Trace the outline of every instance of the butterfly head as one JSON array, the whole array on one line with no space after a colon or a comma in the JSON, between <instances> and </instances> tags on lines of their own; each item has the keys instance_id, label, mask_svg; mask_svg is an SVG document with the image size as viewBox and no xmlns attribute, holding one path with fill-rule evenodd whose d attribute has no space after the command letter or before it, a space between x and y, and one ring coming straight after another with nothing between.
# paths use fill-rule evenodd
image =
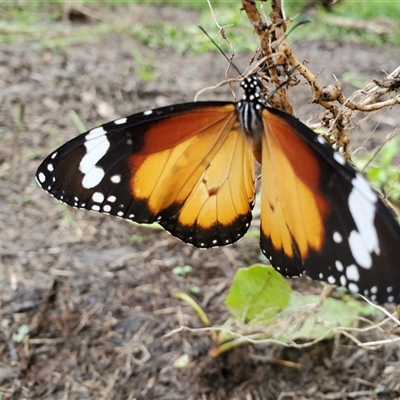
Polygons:
<instances>
[{"instance_id":1,"label":"butterfly head","mask_svg":"<svg viewBox=\"0 0 400 400\"><path fill-rule=\"evenodd\" d=\"M240 83L240 85L244 92L242 98L243 101L249 100L253 100L253 96L254 98L255 99L262 98L261 87L262 89L262 84L259 78L255 75L251 75L247 77Z\"/></svg>"},{"instance_id":2,"label":"butterfly head","mask_svg":"<svg viewBox=\"0 0 400 400\"><path fill-rule=\"evenodd\" d=\"M263 98L262 91L261 93L262 84L259 78L255 75L250 75L241 82L241 86L244 92L241 100L237 104L237 110L240 122L243 129L249 136L254 137L259 136L263 133L262 111L266 104Z\"/></svg>"}]
</instances>

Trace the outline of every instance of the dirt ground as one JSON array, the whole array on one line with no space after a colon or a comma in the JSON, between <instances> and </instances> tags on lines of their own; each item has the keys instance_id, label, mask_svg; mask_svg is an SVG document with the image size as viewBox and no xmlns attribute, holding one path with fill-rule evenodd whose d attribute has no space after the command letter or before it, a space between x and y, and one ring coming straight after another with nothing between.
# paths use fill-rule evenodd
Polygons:
<instances>
[{"instance_id":1,"label":"dirt ground","mask_svg":"<svg viewBox=\"0 0 400 400\"><path fill-rule=\"evenodd\" d=\"M28 41L1 46L0 55L0 323L0 399L339 399L395 399L400 397L400 344L388 344L376 350L365 350L344 337L322 342L307 349L287 349L276 345L242 346L214 360L208 353L213 344L209 332L181 332L164 336L182 325L192 328L203 327L194 310L174 297L175 292L189 292L189 285L200 287L200 293L193 296L216 326L226 321L229 316L223 302L236 268L258 262L260 253L257 238L246 238L224 249L201 250L185 245L165 232L139 227L115 218L75 210L56 202L35 184L34 174L41 160L51 151L78 133L71 114L72 109L89 128L117 117L158 106L192 100L196 90L223 80L226 63L217 52L200 55L181 55L168 48L152 49L127 36L108 34L82 44L50 50ZM300 59L308 59L311 70L319 72L322 83L331 83L333 72L340 81L345 73L352 72L364 81L383 78L382 70L391 71L400 64L400 54L388 45L376 46L327 41L295 42L294 49ZM378 132L390 132L399 122L396 112L372 116L354 131L353 142L370 149L379 144L384 135ZM312 105L308 86L300 85L293 90L293 101L297 116L305 120L318 118L318 108ZM197 13L160 6L156 12L148 7L143 17L196 22ZM141 81L135 73L140 66L132 57L132 48L138 49L145 59L152 60L152 81ZM173 275L172 268L188 264L194 269L185 277ZM229 91L220 89L202 98L231 99ZM295 280L305 290L322 290L308 281ZM181 369L173 363L186 353L190 361ZM16 335L25 324L29 326L29 334L19 342ZM235 60L243 68L250 54L239 54ZM363 333L362 340L376 340L375 334ZM350 94L355 88L344 82L344 94ZM123 11L135 17L137 9L131 7ZM119 8L108 16L118 22Z\"/></svg>"}]
</instances>

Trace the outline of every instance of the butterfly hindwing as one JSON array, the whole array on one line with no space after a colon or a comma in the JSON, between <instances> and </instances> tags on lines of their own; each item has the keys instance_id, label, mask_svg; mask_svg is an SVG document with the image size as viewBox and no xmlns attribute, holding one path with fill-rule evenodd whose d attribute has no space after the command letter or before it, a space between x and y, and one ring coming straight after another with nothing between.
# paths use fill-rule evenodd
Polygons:
<instances>
[{"instance_id":1,"label":"butterfly hindwing","mask_svg":"<svg viewBox=\"0 0 400 400\"><path fill-rule=\"evenodd\" d=\"M231 243L242 237L249 227L254 194L254 164L250 139L240 133L234 103L207 102L207 106L200 103L189 103L150 111L114 121L89 131L70 141L48 157L38 169L37 178L41 186L58 199L72 206L110 214L142 223L158 222L173 234L186 242L201 247L209 247Z\"/></svg>"},{"instance_id":2,"label":"butterfly hindwing","mask_svg":"<svg viewBox=\"0 0 400 400\"><path fill-rule=\"evenodd\" d=\"M346 163L344 157L335 151L310 129L291 116L273 109L264 109L263 116L266 133L263 147L262 172L261 247L278 271L287 276L293 276L305 273L311 278L346 287L353 292L359 292L377 301L400 301L389 293L400 293L400 268L393 268L393 260L400 260L400 229L393 217L369 185L365 178Z\"/></svg>"}]
</instances>

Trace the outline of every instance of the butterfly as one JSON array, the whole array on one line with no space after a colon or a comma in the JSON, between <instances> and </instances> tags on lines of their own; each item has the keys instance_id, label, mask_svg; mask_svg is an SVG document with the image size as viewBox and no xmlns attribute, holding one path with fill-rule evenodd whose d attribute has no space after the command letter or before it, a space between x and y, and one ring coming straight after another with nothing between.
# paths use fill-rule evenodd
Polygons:
<instances>
[{"instance_id":1,"label":"butterfly","mask_svg":"<svg viewBox=\"0 0 400 400\"><path fill-rule=\"evenodd\" d=\"M260 190L261 194L260 247L275 269L287 277L298 276L304 273L311 278L347 288L350 292L362 294L378 302L400 302L400 226L363 176L347 163L343 155L333 150L324 139L294 117L268 106L262 93L262 82L255 74L242 79L243 96L239 102L208 101L179 104L146 111L110 122L82 134L66 143L47 157L38 168L36 178L41 187L59 200L73 207L109 214L140 223L157 222L173 235L185 242L200 248L228 245L235 242L245 234L250 226L255 198L255 162L261 164Z\"/></svg>"}]
</instances>

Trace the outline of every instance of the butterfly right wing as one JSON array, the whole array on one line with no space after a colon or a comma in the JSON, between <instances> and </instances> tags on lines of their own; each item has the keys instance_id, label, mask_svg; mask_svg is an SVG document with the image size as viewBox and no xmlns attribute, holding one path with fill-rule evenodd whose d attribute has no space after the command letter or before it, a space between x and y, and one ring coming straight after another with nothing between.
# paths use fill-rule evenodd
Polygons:
<instances>
[{"instance_id":1,"label":"butterfly right wing","mask_svg":"<svg viewBox=\"0 0 400 400\"><path fill-rule=\"evenodd\" d=\"M343 156L335 151L319 136L295 118L279 111L270 108L263 110L265 132L262 155L263 159L261 185L261 247L264 253L279 272L286 276L300 275L304 272L311 278L346 287L353 293L361 293L375 301L384 302L400 302L400 226L363 176L347 164Z\"/></svg>"}]
</instances>

